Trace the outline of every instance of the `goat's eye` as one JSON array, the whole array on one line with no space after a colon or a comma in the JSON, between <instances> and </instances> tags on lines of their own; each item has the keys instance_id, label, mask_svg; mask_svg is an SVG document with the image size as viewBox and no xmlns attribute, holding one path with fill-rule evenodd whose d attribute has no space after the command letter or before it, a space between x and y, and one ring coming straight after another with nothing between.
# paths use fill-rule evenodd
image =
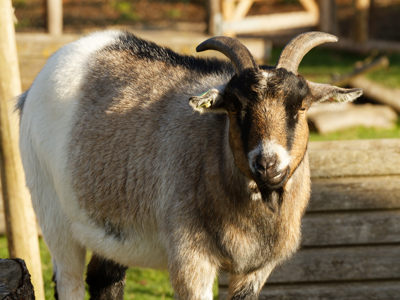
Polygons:
<instances>
[{"instance_id":1,"label":"goat's eye","mask_svg":"<svg viewBox=\"0 0 400 300\"><path fill-rule=\"evenodd\" d=\"M304 107L302 107L298 110L301 111L305 111L307 109Z\"/></svg>"}]
</instances>

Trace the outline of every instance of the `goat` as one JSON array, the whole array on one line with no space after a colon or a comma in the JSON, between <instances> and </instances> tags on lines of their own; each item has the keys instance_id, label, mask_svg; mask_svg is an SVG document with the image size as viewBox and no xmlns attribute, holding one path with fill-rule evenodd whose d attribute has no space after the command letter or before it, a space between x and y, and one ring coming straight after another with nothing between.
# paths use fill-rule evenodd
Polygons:
<instances>
[{"instance_id":1,"label":"goat","mask_svg":"<svg viewBox=\"0 0 400 300\"><path fill-rule=\"evenodd\" d=\"M326 33L310 32L297 36L283 50L276 67L258 66L247 48L236 39L225 37L214 37L198 45L197 51L216 50L224 54L230 61L183 56L123 31L107 31L90 35L63 47L50 58L29 89L19 100L20 120L20 148L28 186L43 235L52 255L58 299L84 299L85 250L90 249L95 253L88 267L87 280L93 299L122 298L125 271L128 266L168 268L175 295L178 299L212 299L212 287L217 271L224 270L230 274L229 299L256 299L264 283L275 266L291 256L299 246L301 220L310 195L310 177L307 151L308 135L306 111L315 101L352 101L363 93L358 89L346 89L305 80L297 71L301 60L308 51L319 44L337 41L336 37Z\"/></svg>"}]
</instances>

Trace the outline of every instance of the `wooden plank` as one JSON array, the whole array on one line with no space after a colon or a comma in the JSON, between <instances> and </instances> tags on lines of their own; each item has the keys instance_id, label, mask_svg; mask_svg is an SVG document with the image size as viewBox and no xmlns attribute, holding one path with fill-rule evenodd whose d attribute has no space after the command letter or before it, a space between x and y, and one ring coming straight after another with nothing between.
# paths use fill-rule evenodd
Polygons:
<instances>
[{"instance_id":1,"label":"wooden plank","mask_svg":"<svg viewBox=\"0 0 400 300\"><path fill-rule=\"evenodd\" d=\"M339 283L313 284L303 284L293 285L295 284L285 285L267 284L264 288L259 297L259 300L345 300L383 300L395 300L399 299L400 291L400 281L380 281L376 282L361 282ZM226 299L227 295L227 287L223 287L219 289L219 299Z\"/></svg>"},{"instance_id":2,"label":"wooden plank","mask_svg":"<svg viewBox=\"0 0 400 300\"><path fill-rule=\"evenodd\" d=\"M302 246L327 246L352 244L350 245L393 243L400 243L400 210L392 211L369 212L349 213L310 214L305 216L302 223Z\"/></svg>"},{"instance_id":3,"label":"wooden plank","mask_svg":"<svg viewBox=\"0 0 400 300\"><path fill-rule=\"evenodd\" d=\"M280 13L268 15L260 16L249 16L239 21L230 21L224 22L223 27L223 32L234 32L240 34L246 33L261 32L271 32L279 30L283 30L297 28L314 26L318 24L318 17L308 12L292 12L288 13Z\"/></svg>"},{"instance_id":4,"label":"wooden plank","mask_svg":"<svg viewBox=\"0 0 400 300\"><path fill-rule=\"evenodd\" d=\"M362 210L385 209L400 209L400 176L383 176L379 177L354 177L327 179L321 178L312 178L312 190L310 203L308 208L308 212L340 210Z\"/></svg>"},{"instance_id":5,"label":"wooden plank","mask_svg":"<svg viewBox=\"0 0 400 300\"><path fill-rule=\"evenodd\" d=\"M377 280L400 280L400 261L399 257L400 249L400 245L383 245L381 246L362 246L344 247L314 248L302 249L295 254L293 258L279 266L273 271L268 281L270 283L305 283L310 282L314 283L354 281ZM222 274L219 279L219 284L225 287L228 283L228 275Z\"/></svg>"},{"instance_id":6,"label":"wooden plank","mask_svg":"<svg viewBox=\"0 0 400 300\"><path fill-rule=\"evenodd\" d=\"M243 0L239 1L234 12L232 20L239 20L245 17L254 2L254 0Z\"/></svg>"},{"instance_id":7,"label":"wooden plank","mask_svg":"<svg viewBox=\"0 0 400 300\"><path fill-rule=\"evenodd\" d=\"M362 140L340 141L318 142L312 142L309 144L311 173L312 177L317 178L353 176L390 175L400 175L400 139L380 139L378 140Z\"/></svg>"},{"instance_id":8,"label":"wooden plank","mask_svg":"<svg viewBox=\"0 0 400 300\"><path fill-rule=\"evenodd\" d=\"M320 211L343 210L361 210L384 209L396 209L400 208L400 176L383 176L381 177L353 177L329 179L315 178L312 181L312 191L311 200L308 209L311 212Z\"/></svg>"}]
</instances>

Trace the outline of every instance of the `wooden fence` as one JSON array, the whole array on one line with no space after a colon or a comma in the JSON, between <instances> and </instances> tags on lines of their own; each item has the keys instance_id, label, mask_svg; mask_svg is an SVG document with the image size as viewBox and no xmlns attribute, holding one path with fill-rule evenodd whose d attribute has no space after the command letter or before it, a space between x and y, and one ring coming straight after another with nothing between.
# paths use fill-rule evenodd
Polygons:
<instances>
[{"instance_id":1,"label":"wooden fence","mask_svg":"<svg viewBox=\"0 0 400 300\"><path fill-rule=\"evenodd\" d=\"M399 299L400 291L400 140L366 140L323 142L310 143L310 158L312 177L312 195L309 207L303 221L303 234L301 250L289 261L276 269L270 277L261 294L259 299L312 300L330 299L329 300ZM227 276L222 276L220 280L220 299L225 299L227 292Z\"/></svg>"}]
</instances>

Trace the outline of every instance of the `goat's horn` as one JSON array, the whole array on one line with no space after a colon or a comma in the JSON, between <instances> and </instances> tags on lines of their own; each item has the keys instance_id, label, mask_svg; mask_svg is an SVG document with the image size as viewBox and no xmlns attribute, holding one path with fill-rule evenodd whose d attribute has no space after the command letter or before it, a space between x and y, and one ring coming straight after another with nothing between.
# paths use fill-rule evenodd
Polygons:
<instances>
[{"instance_id":1,"label":"goat's horn","mask_svg":"<svg viewBox=\"0 0 400 300\"><path fill-rule=\"evenodd\" d=\"M319 32L308 32L299 35L294 38L286 45L281 54L277 64L276 68L284 68L292 73L297 74L299 65L304 56L313 48L321 44L331 42L337 42L338 38L335 36L327 33Z\"/></svg>"},{"instance_id":2,"label":"goat's horn","mask_svg":"<svg viewBox=\"0 0 400 300\"><path fill-rule=\"evenodd\" d=\"M232 62L238 75L244 70L249 68L253 68L257 69L258 67L255 62L253 57L247 48L238 40L230 37L219 36L208 39L196 47L196 51L199 52L211 49L216 50L222 53L229 58Z\"/></svg>"}]
</instances>

